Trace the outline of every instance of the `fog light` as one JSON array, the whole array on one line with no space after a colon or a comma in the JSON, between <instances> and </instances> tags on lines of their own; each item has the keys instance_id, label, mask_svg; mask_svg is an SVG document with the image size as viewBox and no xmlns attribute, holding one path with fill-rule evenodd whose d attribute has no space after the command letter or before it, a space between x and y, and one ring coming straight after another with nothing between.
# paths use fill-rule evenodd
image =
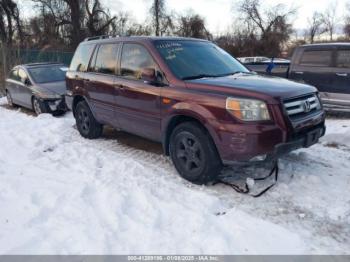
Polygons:
<instances>
[{"instance_id":1,"label":"fog light","mask_svg":"<svg viewBox=\"0 0 350 262\"><path fill-rule=\"evenodd\" d=\"M267 155L265 154L263 155L259 155L254 157L249 160L251 162L265 161L267 157Z\"/></svg>"}]
</instances>

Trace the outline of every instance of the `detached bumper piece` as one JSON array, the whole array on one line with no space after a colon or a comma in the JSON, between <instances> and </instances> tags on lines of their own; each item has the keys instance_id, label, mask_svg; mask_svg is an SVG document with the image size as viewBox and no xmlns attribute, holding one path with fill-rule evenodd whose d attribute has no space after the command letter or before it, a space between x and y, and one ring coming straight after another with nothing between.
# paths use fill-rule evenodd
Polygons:
<instances>
[{"instance_id":1,"label":"detached bumper piece","mask_svg":"<svg viewBox=\"0 0 350 262\"><path fill-rule=\"evenodd\" d=\"M60 111L67 111L67 107L65 102L65 98L63 95L61 99L53 100L49 100L45 101L48 107L48 108L51 112Z\"/></svg>"}]
</instances>

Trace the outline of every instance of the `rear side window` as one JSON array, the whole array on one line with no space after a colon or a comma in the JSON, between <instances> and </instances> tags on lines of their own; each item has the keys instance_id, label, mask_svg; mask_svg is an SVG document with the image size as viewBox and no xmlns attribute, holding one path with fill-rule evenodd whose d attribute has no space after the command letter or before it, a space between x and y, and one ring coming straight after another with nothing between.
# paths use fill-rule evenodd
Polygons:
<instances>
[{"instance_id":1,"label":"rear side window","mask_svg":"<svg viewBox=\"0 0 350 262\"><path fill-rule=\"evenodd\" d=\"M121 75L128 78L135 79L140 79L141 77L142 69L148 68L152 68L156 69L156 64L146 48L138 44L124 44L122 52L121 63Z\"/></svg>"},{"instance_id":2,"label":"rear side window","mask_svg":"<svg viewBox=\"0 0 350 262\"><path fill-rule=\"evenodd\" d=\"M332 59L332 51L330 50L323 50L315 51L317 50L313 50L311 51L305 51L302 56L300 61L300 65L315 66L323 67L327 67L331 65Z\"/></svg>"},{"instance_id":3,"label":"rear side window","mask_svg":"<svg viewBox=\"0 0 350 262\"><path fill-rule=\"evenodd\" d=\"M104 44L99 47L95 63L91 70L92 71L97 73L108 74L115 74L116 72L117 58L118 44Z\"/></svg>"},{"instance_id":4,"label":"rear side window","mask_svg":"<svg viewBox=\"0 0 350 262\"><path fill-rule=\"evenodd\" d=\"M70 66L70 70L73 71L86 72L87 70L91 55L93 51L94 47L94 45L90 44L84 44L79 46L75 53Z\"/></svg>"},{"instance_id":5,"label":"rear side window","mask_svg":"<svg viewBox=\"0 0 350 262\"><path fill-rule=\"evenodd\" d=\"M350 68L350 50L338 50L337 53L337 67L340 68Z\"/></svg>"}]
</instances>

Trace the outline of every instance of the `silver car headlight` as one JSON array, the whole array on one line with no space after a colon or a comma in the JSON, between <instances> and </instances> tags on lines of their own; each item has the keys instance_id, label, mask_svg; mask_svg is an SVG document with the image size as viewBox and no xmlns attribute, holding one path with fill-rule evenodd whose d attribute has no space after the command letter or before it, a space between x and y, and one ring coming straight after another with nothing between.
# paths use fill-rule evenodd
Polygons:
<instances>
[{"instance_id":1,"label":"silver car headlight","mask_svg":"<svg viewBox=\"0 0 350 262\"><path fill-rule=\"evenodd\" d=\"M252 99L246 99L229 97L226 101L226 109L234 116L239 119L243 121L264 121L271 120L267 105L264 101Z\"/></svg>"},{"instance_id":2,"label":"silver car headlight","mask_svg":"<svg viewBox=\"0 0 350 262\"><path fill-rule=\"evenodd\" d=\"M35 92L35 95L43 99L60 99L63 97L60 95L51 93L39 92Z\"/></svg>"}]
</instances>

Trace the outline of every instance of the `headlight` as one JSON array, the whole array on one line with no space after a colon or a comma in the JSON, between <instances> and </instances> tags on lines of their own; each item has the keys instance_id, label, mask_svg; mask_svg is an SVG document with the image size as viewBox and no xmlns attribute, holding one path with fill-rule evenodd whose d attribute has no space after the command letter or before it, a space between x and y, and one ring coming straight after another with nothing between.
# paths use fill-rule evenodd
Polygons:
<instances>
[{"instance_id":1,"label":"headlight","mask_svg":"<svg viewBox=\"0 0 350 262\"><path fill-rule=\"evenodd\" d=\"M50 94L37 92L36 95L43 99L60 99L62 98L61 95L55 94Z\"/></svg>"},{"instance_id":2,"label":"headlight","mask_svg":"<svg viewBox=\"0 0 350 262\"><path fill-rule=\"evenodd\" d=\"M269 120L271 119L269 113L267 106L265 102L259 100L249 99L233 98L229 97L226 101L226 109L233 115L239 119L245 121L264 121Z\"/></svg>"}]
</instances>

